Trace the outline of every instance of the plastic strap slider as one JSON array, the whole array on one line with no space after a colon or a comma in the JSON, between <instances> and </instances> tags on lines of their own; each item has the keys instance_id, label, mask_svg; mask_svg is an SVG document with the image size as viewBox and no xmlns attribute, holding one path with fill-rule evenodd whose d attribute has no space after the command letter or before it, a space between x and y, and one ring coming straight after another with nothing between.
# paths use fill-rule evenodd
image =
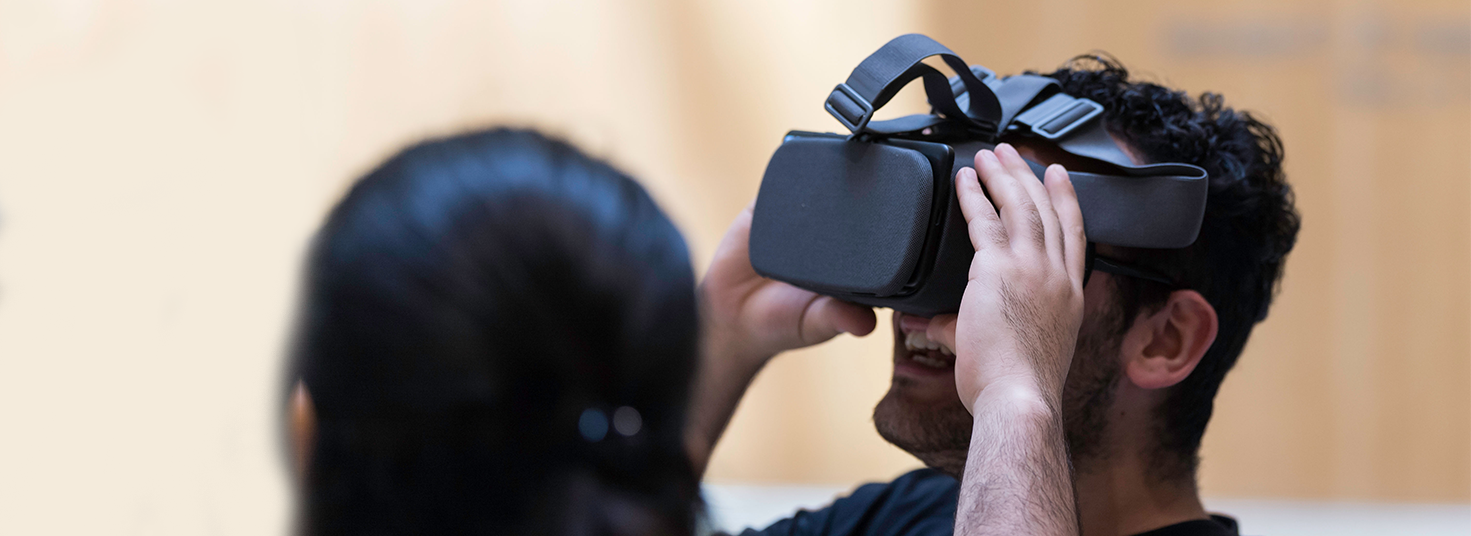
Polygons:
<instances>
[{"instance_id":1,"label":"plastic strap slider","mask_svg":"<svg viewBox=\"0 0 1471 536\"><path fill-rule=\"evenodd\" d=\"M855 135L864 129L872 118L874 113L874 109L871 103L845 83L840 83L834 89L825 103L824 108Z\"/></svg>"},{"instance_id":2,"label":"plastic strap slider","mask_svg":"<svg viewBox=\"0 0 1471 536\"><path fill-rule=\"evenodd\" d=\"M1089 99L1077 98L1064 94L1056 94L1041 103L1026 110L1015 118L1014 123L1029 127L1034 134L1050 140L1055 140L1063 137L1102 113L1104 109L1101 105Z\"/></svg>"}]
</instances>

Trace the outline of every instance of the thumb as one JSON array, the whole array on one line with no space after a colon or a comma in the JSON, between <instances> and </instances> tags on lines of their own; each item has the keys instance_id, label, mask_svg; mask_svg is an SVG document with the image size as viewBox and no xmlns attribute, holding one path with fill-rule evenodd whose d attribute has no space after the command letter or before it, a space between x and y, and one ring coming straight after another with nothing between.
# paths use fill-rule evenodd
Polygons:
<instances>
[{"instance_id":1,"label":"thumb","mask_svg":"<svg viewBox=\"0 0 1471 536\"><path fill-rule=\"evenodd\" d=\"M858 336L867 335L875 329L877 321L874 311L870 308L846 302L827 296L818 296L808 304L802 315L799 334L803 344L814 344L828 340L841 333L848 333Z\"/></svg>"}]
</instances>

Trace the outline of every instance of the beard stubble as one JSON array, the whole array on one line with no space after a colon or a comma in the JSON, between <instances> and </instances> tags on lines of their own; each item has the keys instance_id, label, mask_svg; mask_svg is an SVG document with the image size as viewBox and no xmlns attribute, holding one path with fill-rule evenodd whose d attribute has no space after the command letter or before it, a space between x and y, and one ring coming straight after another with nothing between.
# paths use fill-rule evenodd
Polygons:
<instances>
[{"instance_id":1,"label":"beard stubble","mask_svg":"<svg viewBox=\"0 0 1471 536\"><path fill-rule=\"evenodd\" d=\"M1066 439L1074 465L1081 469L1088 463L1107 458L1109 453L1104 438L1108 425L1107 418L1121 373L1118 355L1124 332L1121 311L1111 304L1098 314L1088 315L1080 332L1061 401ZM904 388L914 380L895 376L890 389L875 407L873 418L877 431L885 440L916 457L926 465L957 478L963 473L973 429L973 418L957 397L941 401L921 401L905 395Z\"/></svg>"}]
</instances>

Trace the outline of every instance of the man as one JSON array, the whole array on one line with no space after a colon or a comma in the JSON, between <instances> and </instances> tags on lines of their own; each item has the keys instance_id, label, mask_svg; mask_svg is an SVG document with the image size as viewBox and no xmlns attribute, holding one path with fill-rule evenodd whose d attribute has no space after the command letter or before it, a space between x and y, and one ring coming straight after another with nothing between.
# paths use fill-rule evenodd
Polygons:
<instances>
[{"instance_id":1,"label":"man","mask_svg":"<svg viewBox=\"0 0 1471 536\"><path fill-rule=\"evenodd\" d=\"M1024 421L992 421L983 429L981 414L972 415L976 363L986 363L984 353L965 356L997 343L1026 350L1021 363L1047 358L1034 349L1076 340L1060 398L1060 415L1075 476L1076 517L1083 535L1235 535L1235 521L1205 513L1195 483L1199 447L1218 387L1239 355L1254 325L1265 317L1300 223L1281 167L1282 145L1273 129L1250 115L1225 107L1219 95L1204 94L1198 100L1166 87L1131 80L1126 70L1111 58L1081 58L1048 75L1058 80L1064 92L1103 104L1107 129L1136 162L1183 162L1206 169L1212 185L1198 242L1177 251L1098 247L1098 256L1158 275L1130 277L1094 272L1082 292L1084 304L1080 330L1066 323L1066 302L1038 305L1051 321L1024 326L1013 317L987 325L972 319L968 333L964 304L958 331L954 314L930 319L895 314L895 374L890 390L874 410L875 426L885 439L916 456L928 466L885 484L869 484L817 512L801 512L764 530L768 534L946 534L966 520L983 522L987 513L973 507L1007 503L988 489L1018 490L1017 482L976 482L978 478L1033 478L1044 488L1050 477L1024 474L1034 466L1014 460L983 472L967 466L979 454L994 455L995 426L1020 426ZM706 360L698 384L689 442L692 457L701 469L753 376L776 353L821 342L843 332L864 335L875 329L873 311L757 277L751 270L745 247L749 212L734 222L701 287L708 315ZM1011 140L1022 155L1043 163L1074 164L1064 155L1020 139ZM977 254L965 300L999 299L1007 293L976 285ZM1045 366L1028 369L1035 383L1049 377ZM992 508L990 515L1013 515L1016 509ZM1047 431L1032 429L1032 438L1046 441ZM958 494L973 499L957 512ZM1033 515L1066 517L1041 510ZM965 474L964 490L955 479Z\"/></svg>"}]
</instances>

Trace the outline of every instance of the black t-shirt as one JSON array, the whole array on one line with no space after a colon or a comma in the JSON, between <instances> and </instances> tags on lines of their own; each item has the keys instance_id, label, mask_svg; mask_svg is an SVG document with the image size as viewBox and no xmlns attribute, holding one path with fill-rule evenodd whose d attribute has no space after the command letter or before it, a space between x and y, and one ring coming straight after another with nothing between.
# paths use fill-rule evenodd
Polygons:
<instances>
[{"instance_id":1,"label":"black t-shirt","mask_svg":"<svg viewBox=\"0 0 1471 536\"><path fill-rule=\"evenodd\" d=\"M859 487L852 494L835 500L831 505L815 511L800 510L793 517L779 521L764 529L748 529L739 536L948 536L952 534L959 486L955 479L932 469L920 469L906 474L887 484L867 484ZM1143 533L1137 536L1238 536L1236 521L1226 516L1213 516L1208 520L1192 520Z\"/></svg>"}]
</instances>

